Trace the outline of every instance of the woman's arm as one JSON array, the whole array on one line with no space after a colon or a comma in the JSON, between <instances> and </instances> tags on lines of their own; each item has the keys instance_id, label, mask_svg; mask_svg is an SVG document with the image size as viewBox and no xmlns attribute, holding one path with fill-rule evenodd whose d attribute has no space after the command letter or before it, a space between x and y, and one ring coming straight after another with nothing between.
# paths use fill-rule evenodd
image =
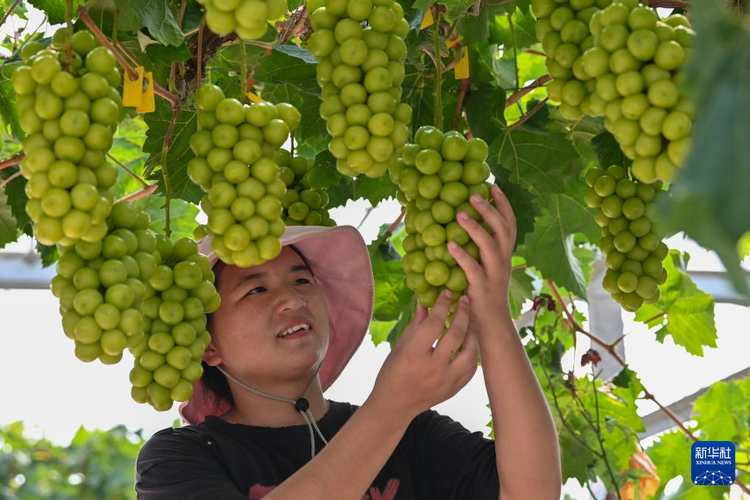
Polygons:
<instances>
[{"instance_id":1,"label":"woman's arm","mask_svg":"<svg viewBox=\"0 0 750 500\"><path fill-rule=\"evenodd\" d=\"M477 369L478 344L474 335L468 334L469 301L460 301L450 327L439 341L437 347L431 347L442 331L450 306L450 294L441 296L431 314L419 306L416 316L389 355L379 373L372 393L322 451L264 498L268 500L330 500L361 500L399 443L411 422L417 415L454 395L472 378ZM465 348L451 360L453 354L462 342Z\"/></svg>"},{"instance_id":2,"label":"woman's arm","mask_svg":"<svg viewBox=\"0 0 750 500\"><path fill-rule=\"evenodd\" d=\"M500 495L500 500L520 500L531 498L542 500L558 500L561 492L561 468L557 432L545 398L512 320L508 299L512 255L516 236L515 216L508 200L495 184L491 190L496 207L477 196L471 196L471 203L491 229L491 235L481 225L461 212L458 217L459 224L467 231L480 249L481 264L455 244L448 244L449 250L466 274L469 284L468 293L472 304L470 325L477 333L484 376L492 411Z\"/></svg>"}]
</instances>

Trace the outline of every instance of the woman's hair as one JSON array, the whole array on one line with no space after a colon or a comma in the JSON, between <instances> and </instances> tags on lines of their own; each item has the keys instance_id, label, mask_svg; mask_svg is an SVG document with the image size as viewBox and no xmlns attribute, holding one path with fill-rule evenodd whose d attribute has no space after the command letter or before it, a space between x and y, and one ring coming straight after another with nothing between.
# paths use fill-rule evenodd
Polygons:
<instances>
[{"instance_id":1,"label":"woman's hair","mask_svg":"<svg viewBox=\"0 0 750 500\"><path fill-rule=\"evenodd\" d=\"M216 367L209 365L204 361L202 361L203 373L201 379L204 385L208 390L204 395L207 404L215 403L209 399L214 399L216 403L225 402L232 406L234 405L233 395L226 377ZM213 267L215 278L214 283L217 291L219 287L219 282L222 272L226 269L227 265L219 259ZM302 261L312 274L312 269L308 261L302 253L293 245L288 246L297 253ZM212 318L213 314L209 313L207 316L207 323L206 328L213 336L212 329Z\"/></svg>"}]
</instances>

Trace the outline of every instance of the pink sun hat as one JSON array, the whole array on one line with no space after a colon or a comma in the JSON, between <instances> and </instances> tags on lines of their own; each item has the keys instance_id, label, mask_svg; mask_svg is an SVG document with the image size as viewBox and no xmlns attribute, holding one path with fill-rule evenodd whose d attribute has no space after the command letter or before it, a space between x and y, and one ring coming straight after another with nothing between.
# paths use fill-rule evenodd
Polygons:
<instances>
[{"instance_id":1,"label":"pink sun hat","mask_svg":"<svg viewBox=\"0 0 750 500\"><path fill-rule=\"evenodd\" d=\"M355 227L343 225L334 227L312 226L288 226L284 234L279 238L283 246L293 245L305 257L318 284L324 294L328 311L330 331L329 345L319 373L322 391L327 390L339 376L360 345L368 329L374 306L374 281L371 263L366 243ZM220 416L232 407L224 401L218 401L199 378L193 385L193 394L189 400L180 404L179 411L184 424L197 424L204 421L207 416ZM218 256L212 251L210 237L205 237L198 243L199 252L208 257L212 267L218 262Z\"/></svg>"}]
</instances>

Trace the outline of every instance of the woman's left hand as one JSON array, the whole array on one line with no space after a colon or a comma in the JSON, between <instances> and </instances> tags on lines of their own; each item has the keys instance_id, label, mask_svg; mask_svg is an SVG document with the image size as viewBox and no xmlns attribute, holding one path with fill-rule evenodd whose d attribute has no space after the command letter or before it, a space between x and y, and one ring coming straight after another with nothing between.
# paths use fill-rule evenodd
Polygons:
<instances>
[{"instance_id":1,"label":"woman's left hand","mask_svg":"<svg viewBox=\"0 0 750 500\"><path fill-rule=\"evenodd\" d=\"M478 222L473 220L464 212L459 212L457 219L459 224L469 235L479 248L481 264L458 245L452 242L448 244L449 251L466 274L469 285L467 293L471 301L470 327L477 332L480 339L512 320L509 303L509 286L511 271L511 262L516 236L516 220L510 203L496 184L490 189L495 207L478 195L471 195L470 202L492 230L492 235Z\"/></svg>"}]
</instances>

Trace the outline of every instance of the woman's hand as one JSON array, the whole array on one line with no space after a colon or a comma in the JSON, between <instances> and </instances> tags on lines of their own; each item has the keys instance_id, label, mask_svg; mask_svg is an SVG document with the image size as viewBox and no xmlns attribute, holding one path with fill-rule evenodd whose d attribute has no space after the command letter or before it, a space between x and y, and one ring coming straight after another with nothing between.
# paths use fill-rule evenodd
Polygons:
<instances>
[{"instance_id":1,"label":"woman's hand","mask_svg":"<svg viewBox=\"0 0 750 500\"><path fill-rule=\"evenodd\" d=\"M477 369L478 353L478 342L476 337L468 328L470 309L470 298L462 297L458 302L450 326L433 349L433 345L443 331L451 303L450 292L446 291L438 299L431 313L421 305L417 306L416 314L385 361L377 377L373 391L368 399L392 412L389 416L404 416L410 420L429 408L450 398L469 382ZM465 348L454 357L455 353L462 343Z\"/></svg>"},{"instance_id":2,"label":"woman's hand","mask_svg":"<svg viewBox=\"0 0 750 500\"><path fill-rule=\"evenodd\" d=\"M491 195L495 202L495 207L477 195L470 196L470 202L491 229L492 235L478 222L473 220L464 212L459 212L457 219L462 228L469 234L480 250L481 264L459 246L451 241L448 245L449 251L466 274L469 285L467 293L471 301L470 327L481 337L486 335L512 320L509 303L509 286L511 270L511 262L516 236L516 223L512 208L507 198L496 184L491 187Z\"/></svg>"}]
</instances>

